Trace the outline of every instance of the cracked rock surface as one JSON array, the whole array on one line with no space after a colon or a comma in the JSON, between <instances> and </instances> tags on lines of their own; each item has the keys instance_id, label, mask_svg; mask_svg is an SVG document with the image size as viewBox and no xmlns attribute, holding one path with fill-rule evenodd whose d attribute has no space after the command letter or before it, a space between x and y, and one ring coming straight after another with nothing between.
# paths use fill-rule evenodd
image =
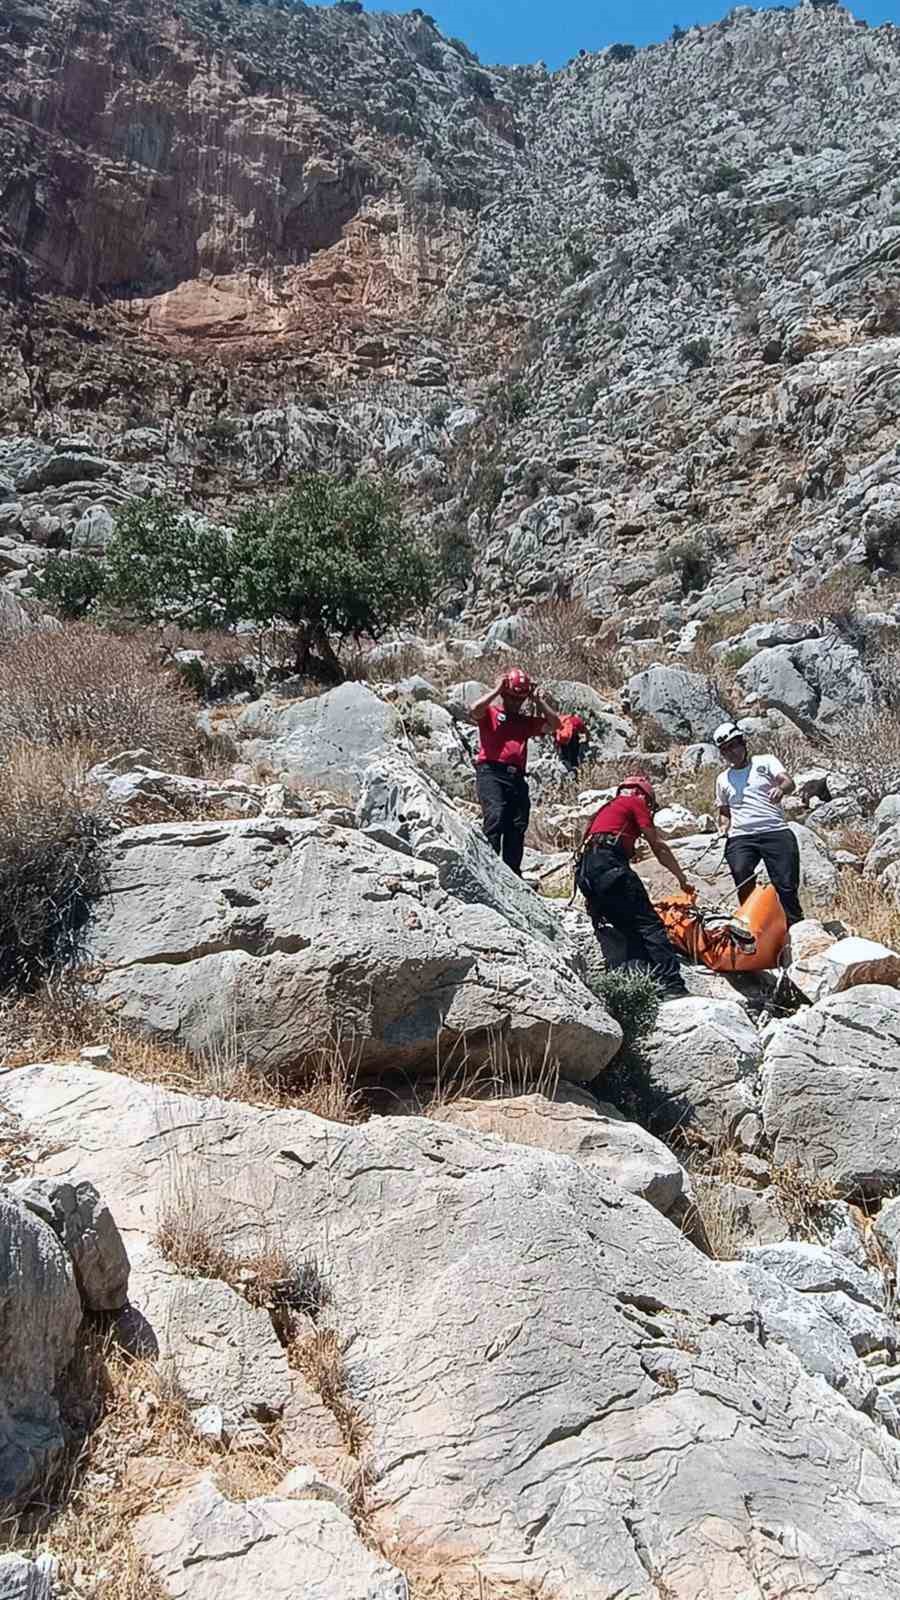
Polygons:
<instances>
[{"instance_id":1,"label":"cracked rock surface","mask_svg":"<svg viewBox=\"0 0 900 1600\"><path fill-rule=\"evenodd\" d=\"M2 1079L3 1102L55 1147L38 1170L59 1175L76 1168L106 1196L131 1249L152 1234L172 1161L197 1175L226 1248L246 1253L269 1225L300 1255L326 1250L331 1299L326 1313L344 1341L351 1392L369 1430L366 1452L373 1520L384 1536L418 1552L478 1558L486 1579L531 1581L565 1600L660 1600L760 1600L791 1591L834 1599L891 1600L900 1593L900 1457L893 1439L803 1370L790 1352L759 1340L750 1295L731 1272L708 1261L649 1205L560 1156L405 1117L351 1127L327 1124L309 1115L192 1099L77 1065L20 1068ZM183 1536L177 1529L165 1535L170 1553Z\"/></svg>"}]
</instances>

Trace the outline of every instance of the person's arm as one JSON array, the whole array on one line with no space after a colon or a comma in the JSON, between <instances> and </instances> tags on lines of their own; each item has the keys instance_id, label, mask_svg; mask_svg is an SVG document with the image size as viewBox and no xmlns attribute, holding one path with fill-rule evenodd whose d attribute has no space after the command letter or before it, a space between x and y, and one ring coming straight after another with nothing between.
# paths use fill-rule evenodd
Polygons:
<instances>
[{"instance_id":1,"label":"person's arm","mask_svg":"<svg viewBox=\"0 0 900 1600\"><path fill-rule=\"evenodd\" d=\"M476 701L472 703L468 710L467 714L470 721L477 725L480 721L489 706L501 692L503 685L502 677L494 687Z\"/></svg>"},{"instance_id":2,"label":"person's arm","mask_svg":"<svg viewBox=\"0 0 900 1600\"><path fill-rule=\"evenodd\" d=\"M720 833L727 835L731 824L731 809L725 797L721 777L716 781L716 797L718 809L718 829Z\"/></svg>"},{"instance_id":3,"label":"person's arm","mask_svg":"<svg viewBox=\"0 0 900 1600\"><path fill-rule=\"evenodd\" d=\"M779 802L795 791L796 786L794 781L776 758L768 757L768 768L772 778L770 793L770 798Z\"/></svg>"},{"instance_id":4,"label":"person's arm","mask_svg":"<svg viewBox=\"0 0 900 1600\"><path fill-rule=\"evenodd\" d=\"M535 708L548 726L550 732L555 732L559 729L562 720L559 714L543 700L539 689L535 688L532 698Z\"/></svg>"},{"instance_id":5,"label":"person's arm","mask_svg":"<svg viewBox=\"0 0 900 1600\"><path fill-rule=\"evenodd\" d=\"M644 828L643 832L651 851L661 865L675 877L683 891L689 892L692 887L688 878L671 850L654 826Z\"/></svg>"}]
</instances>

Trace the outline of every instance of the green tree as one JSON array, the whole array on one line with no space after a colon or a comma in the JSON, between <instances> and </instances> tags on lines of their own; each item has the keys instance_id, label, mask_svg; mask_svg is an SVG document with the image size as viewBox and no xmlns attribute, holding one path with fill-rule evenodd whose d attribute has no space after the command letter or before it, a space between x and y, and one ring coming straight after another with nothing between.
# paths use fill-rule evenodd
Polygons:
<instances>
[{"instance_id":1,"label":"green tree","mask_svg":"<svg viewBox=\"0 0 900 1600\"><path fill-rule=\"evenodd\" d=\"M376 637L428 599L434 582L433 563L403 526L398 499L391 491L360 477L347 485L326 477L309 475L272 504L252 507L240 515L231 549L240 616L265 626L279 621L295 632L295 670L304 672L314 652L334 671L339 670L330 639Z\"/></svg>"},{"instance_id":2,"label":"green tree","mask_svg":"<svg viewBox=\"0 0 900 1600\"><path fill-rule=\"evenodd\" d=\"M36 580L35 589L38 598L50 606L59 615L68 620L79 620L85 617L102 597L106 589L107 577L102 561L87 555L58 553L50 556Z\"/></svg>"},{"instance_id":3,"label":"green tree","mask_svg":"<svg viewBox=\"0 0 900 1600\"><path fill-rule=\"evenodd\" d=\"M107 553L106 597L141 621L164 619L201 629L229 627L238 620L236 575L227 531L188 514L170 496L153 496L129 502L118 514L115 532Z\"/></svg>"}]
</instances>

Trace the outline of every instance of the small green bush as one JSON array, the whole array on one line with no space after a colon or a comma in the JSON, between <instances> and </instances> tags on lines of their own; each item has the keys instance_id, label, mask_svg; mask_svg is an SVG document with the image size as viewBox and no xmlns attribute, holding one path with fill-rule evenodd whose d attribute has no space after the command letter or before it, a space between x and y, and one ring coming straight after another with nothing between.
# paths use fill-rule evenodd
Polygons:
<instances>
[{"instance_id":1,"label":"small green bush","mask_svg":"<svg viewBox=\"0 0 900 1600\"><path fill-rule=\"evenodd\" d=\"M691 539L678 542L660 556L657 569L664 573L669 572L677 575L683 595L705 588L710 581L711 571L707 548L697 540Z\"/></svg>"},{"instance_id":2,"label":"small green bush","mask_svg":"<svg viewBox=\"0 0 900 1600\"><path fill-rule=\"evenodd\" d=\"M711 340L705 336L687 341L680 348L680 359L687 365L690 370L697 370L708 365L711 352Z\"/></svg>"},{"instance_id":3,"label":"small green bush","mask_svg":"<svg viewBox=\"0 0 900 1600\"><path fill-rule=\"evenodd\" d=\"M69 555L61 553L50 556L35 582L36 596L57 615L67 620L79 620L95 609L106 589L106 575L103 563L94 557L82 554Z\"/></svg>"},{"instance_id":4,"label":"small green bush","mask_svg":"<svg viewBox=\"0 0 900 1600\"><path fill-rule=\"evenodd\" d=\"M592 988L623 1032L623 1052L632 1050L639 1041L652 1033L657 1021L660 1001L657 985L651 973L630 967L607 970L592 981Z\"/></svg>"},{"instance_id":5,"label":"small green bush","mask_svg":"<svg viewBox=\"0 0 900 1600\"><path fill-rule=\"evenodd\" d=\"M743 181L744 175L742 171L729 162L721 162L705 175L702 187L706 193L713 194L724 192L737 186Z\"/></svg>"}]
</instances>

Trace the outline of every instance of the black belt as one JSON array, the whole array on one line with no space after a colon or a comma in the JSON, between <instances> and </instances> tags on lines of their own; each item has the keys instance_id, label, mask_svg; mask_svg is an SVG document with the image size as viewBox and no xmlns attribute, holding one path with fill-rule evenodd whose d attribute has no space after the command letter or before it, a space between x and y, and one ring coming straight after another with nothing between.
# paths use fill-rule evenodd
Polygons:
<instances>
[{"instance_id":1,"label":"black belt","mask_svg":"<svg viewBox=\"0 0 900 1600\"><path fill-rule=\"evenodd\" d=\"M583 848L588 849L600 846L606 848L619 848L624 856L625 852L621 844L621 835L601 834L588 835Z\"/></svg>"}]
</instances>

